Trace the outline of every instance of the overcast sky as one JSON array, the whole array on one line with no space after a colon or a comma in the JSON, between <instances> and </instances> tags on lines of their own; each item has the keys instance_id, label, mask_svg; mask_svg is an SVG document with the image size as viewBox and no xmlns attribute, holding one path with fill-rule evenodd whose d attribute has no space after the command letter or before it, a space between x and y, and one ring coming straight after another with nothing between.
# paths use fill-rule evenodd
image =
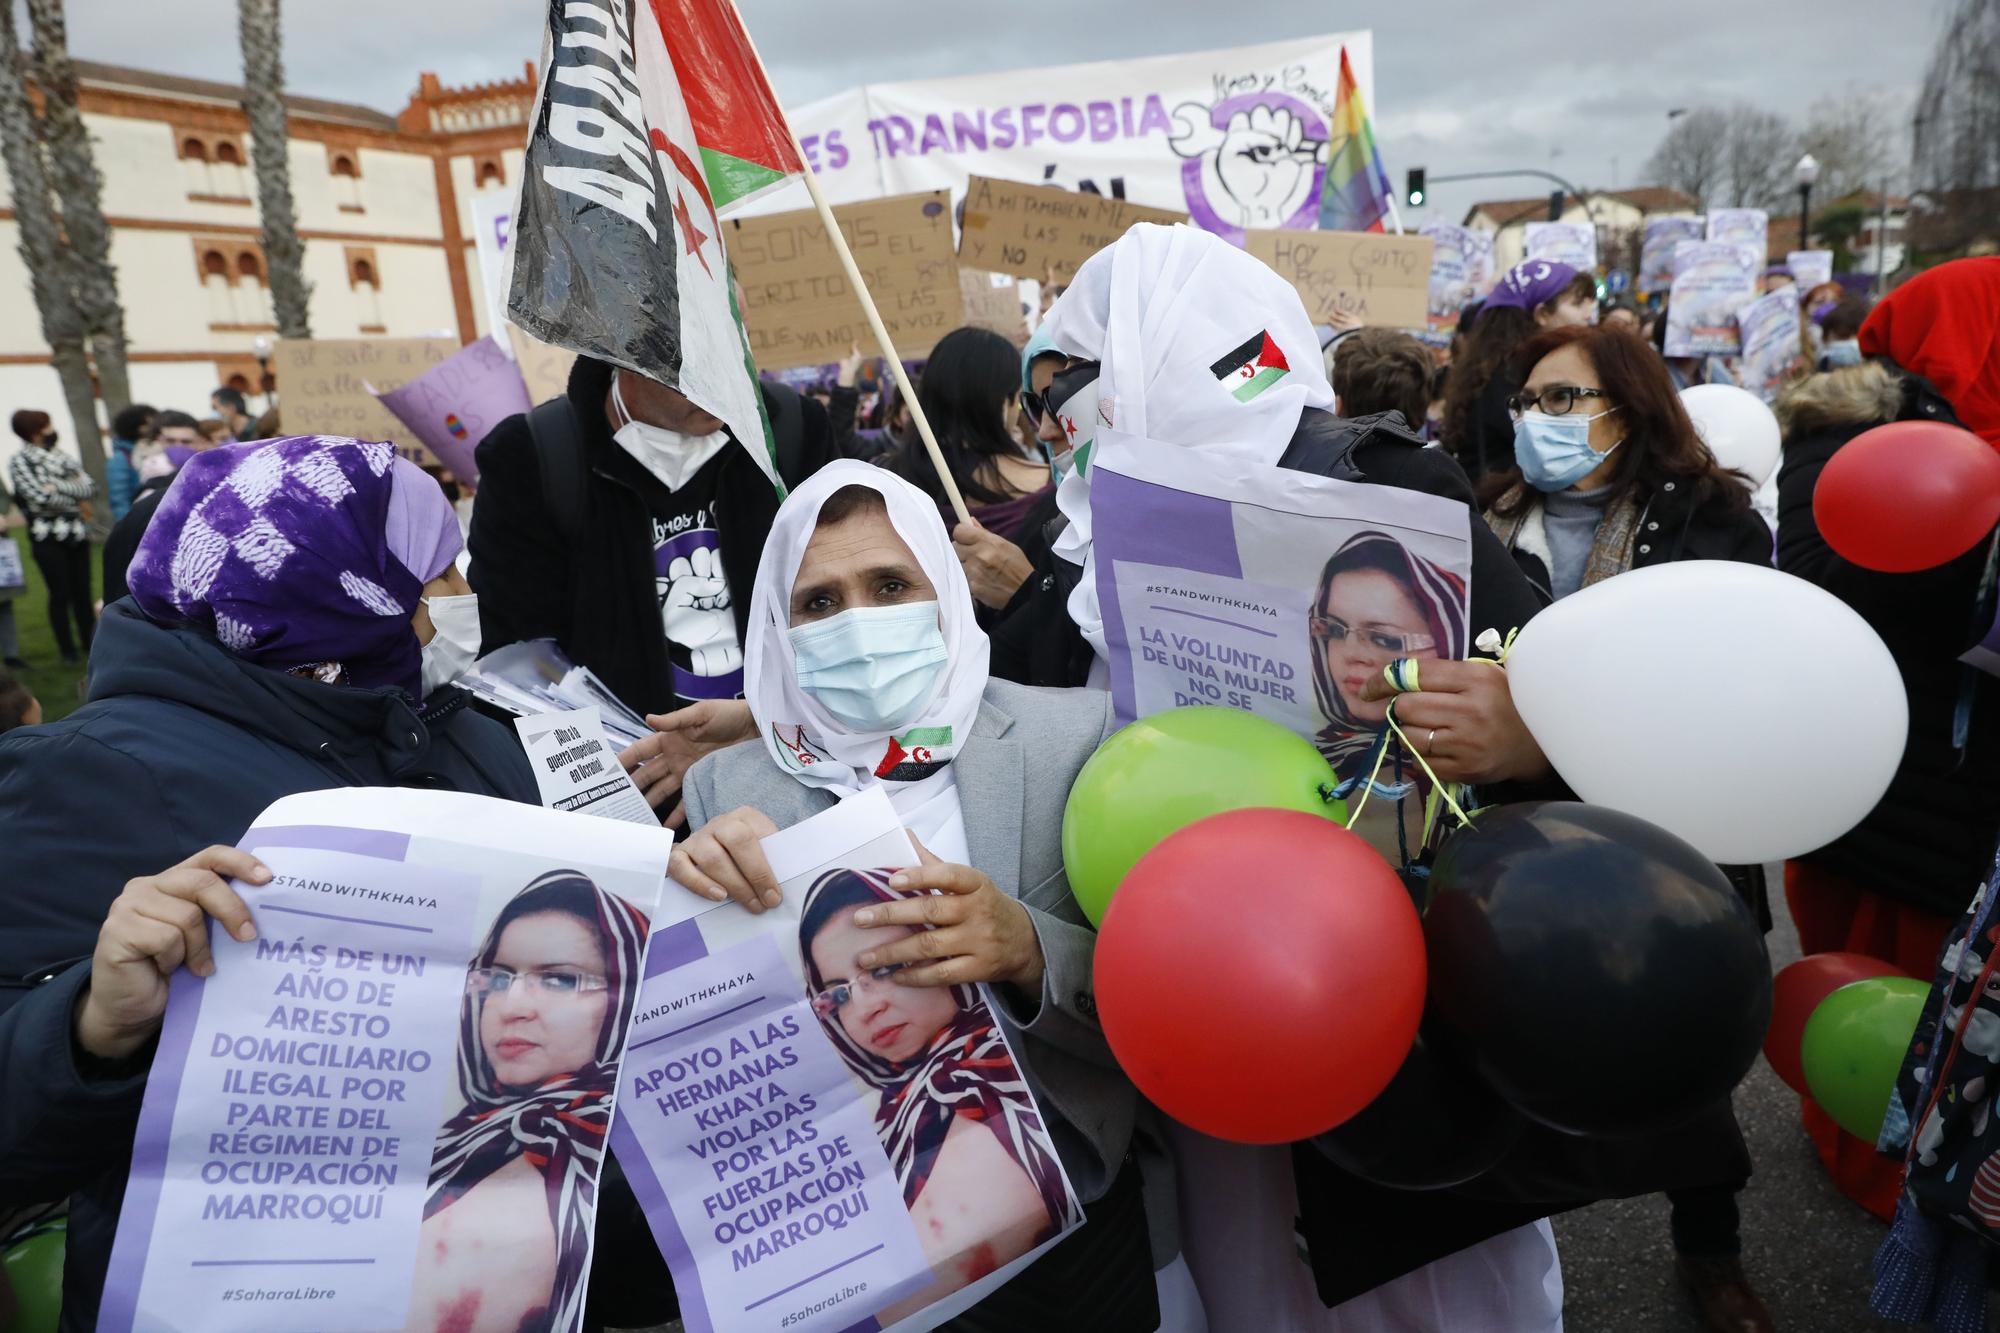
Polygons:
<instances>
[{"instance_id":1,"label":"overcast sky","mask_svg":"<svg viewBox=\"0 0 2000 1333\"><path fill-rule=\"evenodd\" d=\"M1434 173L1530 167L1553 170L1586 189L1646 184L1641 171L1673 108L1749 101L1797 119L1819 98L1880 90L1909 104L1940 23L1941 0L1687 0L1629 5L1597 0L1415 0L1342 4L1311 0L1072 0L1066 4L999 4L984 0L738 0L786 103L797 104L864 83L1199 50L1358 28L1374 31L1377 130L1388 171L1400 190L1404 168L1421 164ZM454 84L509 76L537 49L546 0L293 0L285 6L287 77L294 91L399 110L425 69ZM234 0L68 0L72 52L81 57L233 82L240 81ZM1473 199L1535 196L1547 187L1531 179L1439 188L1426 215L1456 219Z\"/></svg>"}]
</instances>

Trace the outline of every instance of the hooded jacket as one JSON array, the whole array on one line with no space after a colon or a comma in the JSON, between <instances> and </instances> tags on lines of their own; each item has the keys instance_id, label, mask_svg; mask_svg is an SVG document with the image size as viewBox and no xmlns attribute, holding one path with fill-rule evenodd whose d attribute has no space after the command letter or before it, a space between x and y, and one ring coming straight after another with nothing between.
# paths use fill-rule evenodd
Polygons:
<instances>
[{"instance_id":1,"label":"hooded jacket","mask_svg":"<svg viewBox=\"0 0 2000 1333\"><path fill-rule=\"evenodd\" d=\"M108 1265L150 1053L113 1071L78 1052L70 1036L71 1009L88 981L88 967L65 965L89 955L111 903L130 878L158 873L211 844L233 844L269 804L292 793L358 785L425 787L539 802L524 753L504 727L465 708L469 696L458 690L436 691L421 710L396 688L360 689L332 686L245 663L196 630L157 626L126 599L107 607L92 649L91 702L58 723L13 731L0 741L0 894L5 896L10 928L0 933L0 1056L0 1086L24 1092L0 1101L0 1200L23 1204L71 1197L62 1330L93 1328ZM32 989L18 983L62 972Z\"/></svg>"},{"instance_id":2,"label":"hooded jacket","mask_svg":"<svg viewBox=\"0 0 2000 1333\"><path fill-rule=\"evenodd\" d=\"M2000 814L2000 682L1956 659L1992 625L1993 606L1981 604L1980 585L1989 543L1983 542L1946 566L1904 575L1864 570L1837 555L1819 533L1811 503L1821 471L1844 444L1871 427L1899 420L1932 420L1958 424L1952 407L1930 383L1884 362L1876 361L1812 376L1787 391L1777 406L1785 440L1779 487L1778 567L1830 591L1863 617L1887 644L1903 677L1911 716L1904 757L1882 800L1854 830L1802 860L1878 894L1949 919L1958 916L1988 871ZM1954 720L1962 698L1970 709L1964 748L1954 745Z\"/></svg>"}]
</instances>

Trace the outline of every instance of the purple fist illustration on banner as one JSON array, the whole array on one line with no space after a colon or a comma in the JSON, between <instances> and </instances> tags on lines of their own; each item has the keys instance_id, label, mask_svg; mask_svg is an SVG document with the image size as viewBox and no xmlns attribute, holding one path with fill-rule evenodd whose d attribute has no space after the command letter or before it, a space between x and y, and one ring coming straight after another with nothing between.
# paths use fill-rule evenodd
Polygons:
<instances>
[{"instance_id":1,"label":"purple fist illustration on banner","mask_svg":"<svg viewBox=\"0 0 2000 1333\"><path fill-rule=\"evenodd\" d=\"M1208 106L1190 102L1176 107L1172 148L1183 158L1182 179L1188 210L1195 223L1241 245L1245 228L1313 227L1325 172L1329 134L1325 117L1307 101L1281 92L1262 92L1232 97Z\"/></svg>"}]
</instances>

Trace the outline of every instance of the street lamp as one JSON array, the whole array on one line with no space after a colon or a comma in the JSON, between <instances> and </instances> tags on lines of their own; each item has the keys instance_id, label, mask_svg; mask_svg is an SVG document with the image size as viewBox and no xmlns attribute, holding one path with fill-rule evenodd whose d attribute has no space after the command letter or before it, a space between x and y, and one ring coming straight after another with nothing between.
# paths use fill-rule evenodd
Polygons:
<instances>
[{"instance_id":1,"label":"street lamp","mask_svg":"<svg viewBox=\"0 0 2000 1333\"><path fill-rule=\"evenodd\" d=\"M259 334L253 341L253 353L260 369L258 389L259 394L265 397L267 410L275 383L269 369L269 362L274 349L272 341L267 335Z\"/></svg>"},{"instance_id":2,"label":"street lamp","mask_svg":"<svg viewBox=\"0 0 2000 1333\"><path fill-rule=\"evenodd\" d=\"M1809 210L1811 190L1820 173L1820 163L1809 153L1805 153L1799 160L1794 170L1800 196L1800 234L1799 245L1801 249L1810 248L1809 229Z\"/></svg>"}]
</instances>

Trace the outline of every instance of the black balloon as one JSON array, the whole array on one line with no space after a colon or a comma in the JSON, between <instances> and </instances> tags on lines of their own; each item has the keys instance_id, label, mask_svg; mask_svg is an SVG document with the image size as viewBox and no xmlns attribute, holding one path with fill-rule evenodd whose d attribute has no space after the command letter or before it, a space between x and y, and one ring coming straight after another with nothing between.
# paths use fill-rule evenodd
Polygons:
<instances>
[{"instance_id":1,"label":"black balloon","mask_svg":"<svg viewBox=\"0 0 2000 1333\"><path fill-rule=\"evenodd\" d=\"M1420 1034L1394 1079L1366 1108L1335 1129L1310 1141L1323 1155L1347 1172L1377 1185L1404 1190L1442 1189L1472 1181L1502 1160L1523 1132L1526 1123L1475 1073L1443 1052L1435 1040Z\"/></svg>"},{"instance_id":2,"label":"black balloon","mask_svg":"<svg viewBox=\"0 0 2000 1333\"><path fill-rule=\"evenodd\" d=\"M1744 1077L1758 1054L1771 1010L1770 964L1758 925L1719 869L1681 839L1629 814L1573 802L1540 802L1490 808L1444 846L1433 869L1425 927L1430 973L1427 1021L1447 1033L1499 1095L1530 1119L1571 1134L1624 1135L1673 1125L1723 1099Z\"/></svg>"}]
</instances>

